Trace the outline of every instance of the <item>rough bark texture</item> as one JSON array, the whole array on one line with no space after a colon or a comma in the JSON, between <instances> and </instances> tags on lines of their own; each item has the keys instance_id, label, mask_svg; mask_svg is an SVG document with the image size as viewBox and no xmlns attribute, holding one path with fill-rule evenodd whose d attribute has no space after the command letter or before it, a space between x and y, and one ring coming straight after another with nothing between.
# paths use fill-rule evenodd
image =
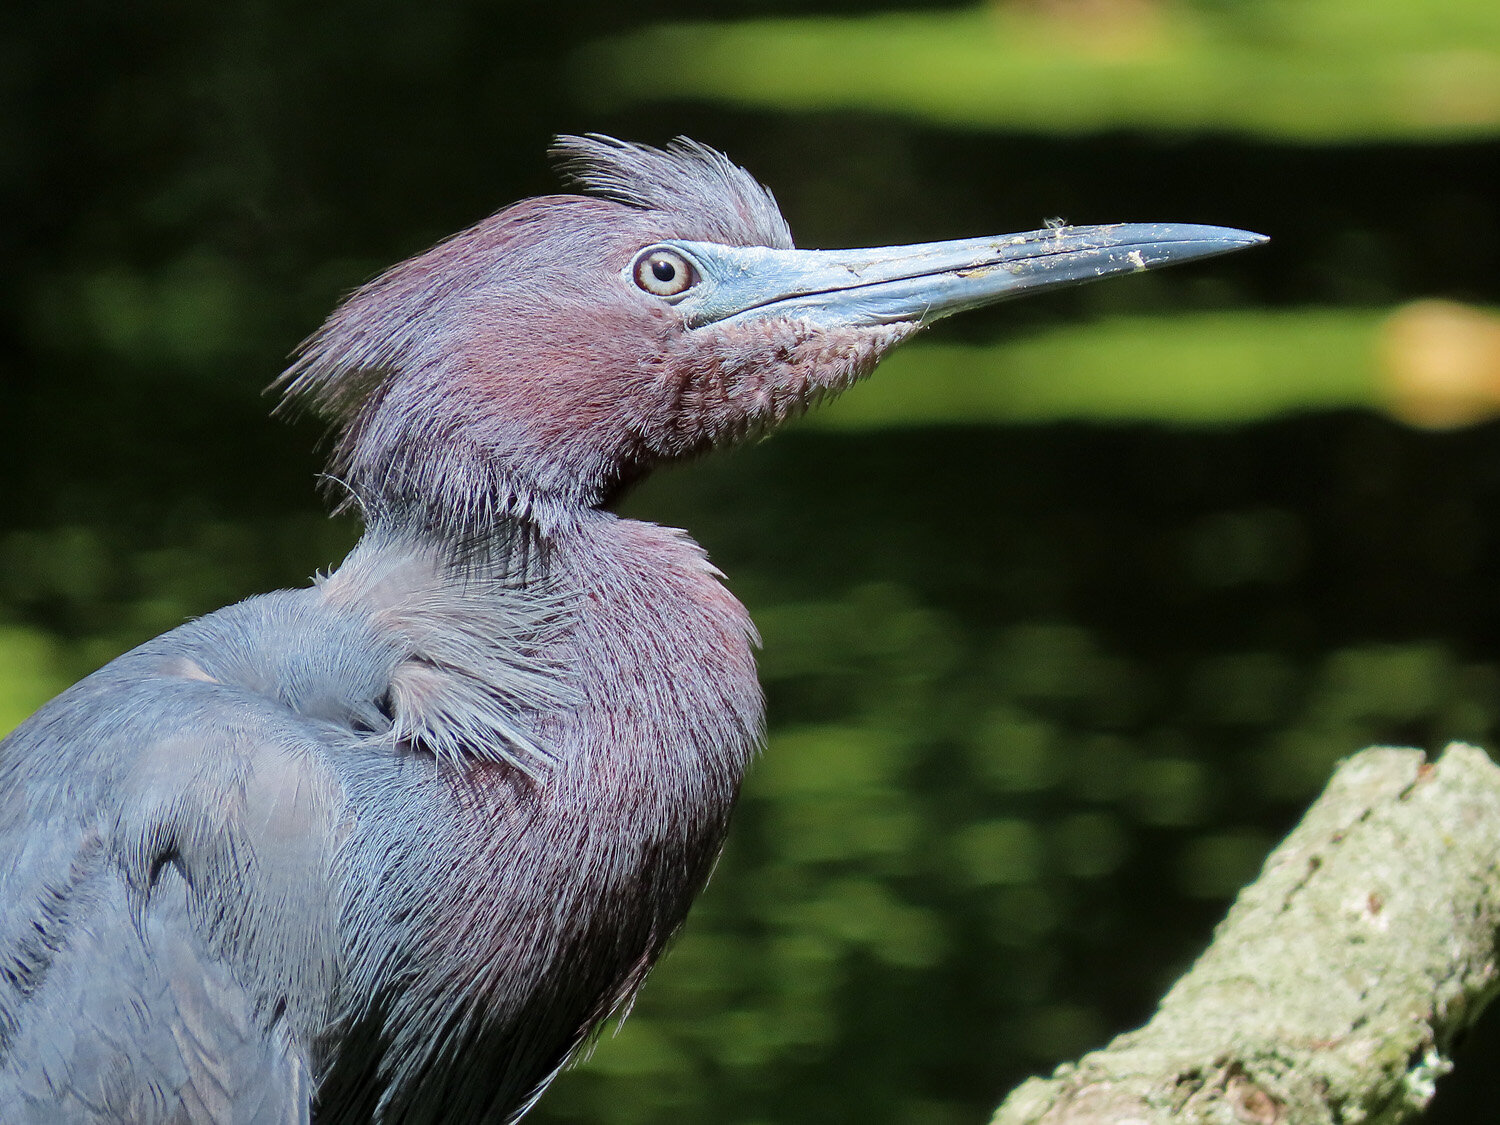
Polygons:
<instances>
[{"instance_id":1,"label":"rough bark texture","mask_svg":"<svg viewBox=\"0 0 1500 1125\"><path fill-rule=\"evenodd\" d=\"M1455 1034L1472 1023L1497 988L1496 943L1500 912L1500 770L1477 748L1454 744L1434 763L1416 750L1371 748L1344 762L1304 820L1268 858L1260 878L1242 892L1199 962L1169 991L1149 1023L1046 1078L1032 1078L1013 1091L997 1112L993 1125L1184 1125L1387 1125L1412 1119L1429 1103L1437 1079L1448 1070L1447 1049Z\"/></svg>"}]
</instances>

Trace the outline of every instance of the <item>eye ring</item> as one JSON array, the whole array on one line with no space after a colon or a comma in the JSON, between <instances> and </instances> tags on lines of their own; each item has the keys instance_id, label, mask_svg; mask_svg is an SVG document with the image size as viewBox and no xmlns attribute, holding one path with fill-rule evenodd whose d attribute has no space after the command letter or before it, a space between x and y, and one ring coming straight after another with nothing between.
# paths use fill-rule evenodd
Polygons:
<instances>
[{"instance_id":1,"label":"eye ring","mask_svg":"<svg viewBox=\"0 0 1500 1125\"><path fill-rule=\"evenodd\" d=\"M655 296L668 298L681 295L698 282L699 277L691 262L677 252L663 248L656 248L644 252L637 258L632 271L635 283L642 290Z\"/></svg>"}]
</instances>

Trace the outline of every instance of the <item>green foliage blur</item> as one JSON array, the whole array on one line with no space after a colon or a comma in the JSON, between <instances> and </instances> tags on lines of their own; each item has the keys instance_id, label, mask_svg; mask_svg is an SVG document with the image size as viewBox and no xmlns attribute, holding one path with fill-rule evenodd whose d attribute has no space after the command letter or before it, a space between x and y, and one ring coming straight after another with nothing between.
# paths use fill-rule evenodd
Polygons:
<instances>
[{"instance_id":1,"label":"green foliage blur","mask_svg":"<svg viewBox=\"0 0 1500 1125\"><path fill-rule=\"evenodd\" d=\"M1084 132L1120 127L1245 133L1283 141L1397 140L1422 142L1493 135L1500 123L1500 9L1486 0L1066 0L983 0L977 4L932 10L667 23L589 45L580 61L586 92L602 102L698 95L732 103L798 109L871 109L959 127ZM641 67L639 59L672 58L667 68Z\"/></svg>"},{"instance_id":2,"label":"green foliage blur","mask_svg":"<svg viewBox=\"0 0 1500 1125\"><path fill-rule=\"evenodd\" d=\"M1209 221L1271 233L1268 249L946 321L847 397L761 444L658 475L625 501L626 514L690 528L761 624L772 733L712 887L624 1025L546 1097L531 1120L629 1125L674 1121L951 1125L982 1120L1007 1087L1139 1022L1342 756L1371 743L1500 745L1500 433L1492 422L1436 432L1396 422L1381 356L1391 310L1422 297L1500 305L1500 28L1489 0L1410 4L1370 0L997 0L982 8L851 0L750 0L704 15L684 0L552 5L148 1L134 6L67 0L10 14L0 53L0 190L12 221L0 227L0 427L0 730L118 652L193 615L336 564L358 528L326 517L315 491L317 421L270 422L262 389L345 290L512 199L554 187L543 153L553 132L599 130L657 143L681 132L723 147L774 187L802 245L864 245L1035 228L1047 218ZM1494 1103L1492 1068L1462 1060L1432 1119Z\"/></svg>"}]
</instances>

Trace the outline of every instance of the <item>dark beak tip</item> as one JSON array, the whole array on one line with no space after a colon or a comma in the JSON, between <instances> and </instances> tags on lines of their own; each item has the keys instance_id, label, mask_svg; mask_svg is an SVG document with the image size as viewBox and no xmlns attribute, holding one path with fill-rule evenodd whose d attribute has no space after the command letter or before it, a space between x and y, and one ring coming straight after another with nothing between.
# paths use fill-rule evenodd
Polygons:
<instances>
[{"instance_id":1,"label":"dark beak tip","mask_svg":"<svg viewBox=\"0 0 1500 1125\"><path fill-rule=\"evenodd\" d=\"M1220 239L1223 243L1235 249L1245 249L1264 244L1270 242L1270 236L1255 232L1233 228L1221 228Z\"/></svg>"},{"instance_id":2,"label":"dark beak tip","mask_svg":"<svg viewBox=\"0 0 1500 1125\"><path fill-rule=\"evenodd\" d=\"M1203 257L1213 257L1254 248L1269 243L1270 236L1250 231L1224 227L1216 228L1183 229L1184 238L1180 241L1166 239L1158 245L1168 261L1188 261Z\"/></svg>"}]
</instances>

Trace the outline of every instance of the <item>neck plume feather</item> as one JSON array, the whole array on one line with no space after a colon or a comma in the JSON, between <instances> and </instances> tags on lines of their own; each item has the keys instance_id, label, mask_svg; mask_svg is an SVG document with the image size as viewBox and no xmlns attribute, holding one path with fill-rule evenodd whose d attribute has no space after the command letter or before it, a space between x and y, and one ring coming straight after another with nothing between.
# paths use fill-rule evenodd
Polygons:
<instances>
[{"instance_id":1,"label":"neck plume feather","mask_svg":"<svg viewBox=\"0 0 1500 1125\"><path fill-rule=\"evenodd\" d=\"M394 540L378 529L367 535L336 572L318 579L318 587L329 604L367 616L380 637L400 647L385 703L396 740L422 749L445 761L481 760L507 764L537 782L556 764L556 749L532 728L537 717L557 714L577 705L580 698L560 653L574 624L576 607L536 565L519 571L512 558L492 557L482 563L455 564L431 543L405 537Z\"/></svg>"}]
</instances>

